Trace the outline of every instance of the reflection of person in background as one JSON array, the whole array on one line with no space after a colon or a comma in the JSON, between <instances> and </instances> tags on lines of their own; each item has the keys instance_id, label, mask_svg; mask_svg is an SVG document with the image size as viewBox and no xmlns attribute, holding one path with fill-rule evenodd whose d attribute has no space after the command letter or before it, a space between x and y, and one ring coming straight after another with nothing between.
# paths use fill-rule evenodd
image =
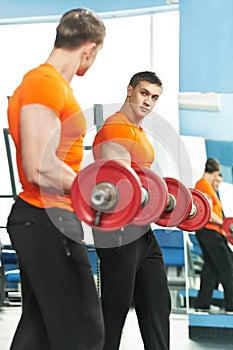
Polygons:
<instances>
[{"instance_id":1,"label":"reflection of person in background","mask_svg":"<svg viewBox=\"0 0 233 350\"><path fill-rule=\"evenodd\" d=\"M102 350L104 333L102 311L86 249L82 241L83 232L81 223L73 212L70 194L71 186L80 168L83 156L83 140L86 130L86 121L69 85L74 75L83 76L93 63L99 50L102 48L105 35L105 27L101 20L91 11L84 9L74 9L63 15L58 26L54 46L46 62L27 73L9 101L8 116L10 133L15 143L19 176L23 189L13 206L8 219L7 228L13 245L18 255L22 287L22 314L10 350L92 350Z\"/></svg>"},{"instance_id":2,"label":"reflection of person in background","mask_svg":"<svg viewBox=\"0 0 233 350\"><path fill-rule=\"evenodd\" d=\"M197 231L196 232L196 236L202 249L204 262L203 268L201 274L201 280L199 293L195 305L195 309L209 310L211 304L213 291L218 281L222 284L224 290L225 304L225 310L231 312L233 311L233 267L232 252L228 246L224 231L221 226L223 223L222 208L221 203L215 191L212 186L213 182L219 177L220 171L220 164L215 158L208 158L205 165L205 169L203 177L196 183L195 187L206 195L210 202L212 207L210 220L205 227Z\"/></svg>"},{"instance_id":3,"label":"reflection of person in background","mask_svg":"<svg viewBox=\"0 0 233 350\"><path fill-rule=\"evenodd\" d=\"M219 190L219 187L223 180L222 174L219 173L214 179L212 183L212 185L220 200Z\"/></svg>"},{"instance_id":4,"label":"reflection of person in background","mask_svg":"<svg viewBox=\"0 0 233 350\"><path fill-rule=\"evenodd\" d=\"M212 186L216 193L220 201L221 201L219 191L219 187L221 183L223 180L222 174L218 174L214 179L212 183ZM219 285L218 280L216 283L215 289L218 289ZM224 219L224 213L222 208L222 213Z\"/></svg>"},{"instance_id":5,"label":"reflection of person in background","mask_svg":"<svg viewBox=\"0 0 233 350\"><path fill-rule=\"evenodd\" d=\"M147 228L128 225L121 230L105 233L104 237L118 237L118 247L112 240L113 245L106 248L100 246L96 248L100 260L101 294L105 324L105 343L104 350L115 350L119 348L122 331L127 314L133 299L145 350L169 350L169 329L170 297L164 263L160 247L149 224ZM124 103L120 110L105 120L104 125L97 134L95 138L93 150L95 158L112 159L118 160L127 166L138 167L150 167L154 160L154 150L141 125L144 119L153 109L162 91L162 83L155 73L146 71L135 74L131 79L127 88L127 95ZM98 230L94 235L96 244L98 244L101 234ZM130 243L126 244L123 237L134 237ZM142 231L138 238L138 230Z\"/></svg>"},{"instance_id":6,"label":"reflection of person in background","mask_svg":"<svg viewBox=\"0 0 233 350\"><path fill-rule=\"evenodd\" d=\"M223 180L222 174L219 174L213 182L212 185L217 194L220 201L221 201L219 191L219 187L221 183ZM230 231L226 232L227 236L228 245L229 245L231 250L233 251L233 235L232 230L228 230ZM225 215L223 210L222 208L222 213L224 219L225 217Z\"/></svg>"},{"instance_id":7,"label":"reflection of person in background","mask_svg":"<svg viewBox=\"0 0 233 350\"><path fill-rule=\"evenodd\" d=\"M223 178L222 174L218 174L217 177L215 177L212 183L212 187L213 187L220 201L221 201L219 191L219 187L223 180ZM225 217L224 212L222 207L222 212L223 218ZM222 203L221 204L222 206Z\"/></svg>"},{"instance_id":8,"label":"reflection of person in background","mask_svg":"<svg viewBox=\"0 0 233 350\"><path fill-rule=\"evenodd\" d=\"M223 180L222 174L219 173L214 179L212 183L212 185L214 189L218 195L219 196L218 190L219 192L219 187Z\"/></svg>"}]
</instances>

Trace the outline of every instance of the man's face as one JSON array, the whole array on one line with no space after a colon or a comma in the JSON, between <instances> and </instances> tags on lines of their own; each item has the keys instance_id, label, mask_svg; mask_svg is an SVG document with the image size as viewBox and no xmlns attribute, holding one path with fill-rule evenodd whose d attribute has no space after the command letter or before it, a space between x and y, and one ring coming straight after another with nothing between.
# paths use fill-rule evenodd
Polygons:
<instances>
[{"instance_id":1,"label":"man's face","mask_svg":"<svg viewBox=\"0 0 233 350\"><path fill-rule=\"evenodd\" d=\"M158 85L152 84L146 81L142 81L134 88L130 85L128 86L127 93L128 101L130 104L133 112L135 116L139 118L141 117L145 117L147 114L151 112L155 105L158 99L162 92L162 88Z\"/></svg>"},{"instance_id":2,"label":"man's face","mask_svg":"<svg viewBox=\"0 0 233 350\"><path fill-rule=\"evenodd\" d=\"M222 181L222 177L218 174L214 179L212 183L212 185L215 191L217 191L219 187L219 185L220 185Z\"/></svg>"}]
</instances>

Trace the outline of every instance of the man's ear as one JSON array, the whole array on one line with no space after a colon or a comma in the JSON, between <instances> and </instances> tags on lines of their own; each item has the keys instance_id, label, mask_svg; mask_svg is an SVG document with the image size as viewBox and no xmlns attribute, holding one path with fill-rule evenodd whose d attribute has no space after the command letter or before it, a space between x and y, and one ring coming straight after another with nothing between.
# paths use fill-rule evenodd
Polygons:
<instances>
[{"instance_id":1,"label":"man's ear","mask_svg":"<svg viewBox=\"0 0 233 350\"><path fill-rule=\"evenodd\" d=\"M89 58L92 54L94 50L95 50L97 45L95 44L97 43L92 42L88 42L87 44L86 42L85 53L84 51L86 58Z\"/></svg>"},{"instance_id":2,"label":"man's ear","mask_svg":"<svg viewBox=\"0 0 233 350\"><path fill-rule=\"evenodd\" d=\"M133 87L130 85L128 85L127 88L127 97L130 97L132 93Z\"/></svg>"}]
</instances>

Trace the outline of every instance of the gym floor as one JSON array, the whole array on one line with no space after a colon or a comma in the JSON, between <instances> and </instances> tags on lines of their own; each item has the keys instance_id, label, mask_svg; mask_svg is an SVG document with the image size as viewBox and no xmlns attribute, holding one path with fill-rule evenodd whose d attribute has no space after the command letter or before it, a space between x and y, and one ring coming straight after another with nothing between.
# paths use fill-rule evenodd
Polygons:
<instances>
[{"instance_id":1,"label":"gym floor","mask_svg":"<svg viewBox=\"0 0 233 350\"><path fill-rule=\"evenodd\" d=\"M220 339L217 344L208 342L202 343L190 340L188 336L188 318L186 314L177 314L171 313L171 345L170 350L195 350L214 349L223 350L232 349L232 344L223 345ZM20 305L14 306L3 307L0 311L0 350L9 350L10 342L13 335L19 319L21 311ZM137 320L134 310L132 308L128 314L122 336L122 340L120 350L144 350L138 327Z\"/></svg>"}]
</instances>

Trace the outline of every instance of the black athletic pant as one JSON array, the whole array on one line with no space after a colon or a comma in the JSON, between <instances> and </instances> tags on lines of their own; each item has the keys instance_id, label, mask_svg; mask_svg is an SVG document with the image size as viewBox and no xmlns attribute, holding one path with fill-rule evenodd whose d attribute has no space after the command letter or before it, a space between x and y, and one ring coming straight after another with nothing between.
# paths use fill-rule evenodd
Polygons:
<instances>
[{"instance_id":1,"label":"black athletic pant","mask_svg":"<svg viewBox=\"0 0 233 350\"><path fill-rule=\"evenodd\" d=\"M201 282L200 289L195 305L196 308L209 308L212 300L212 294L214 289L216 285L216 281L219 281L222 285L224 290L225 302L225 307L227 311L233 311L233 254L227 244L226 238L216 231L203 228L203 229L196 231L196 236L202 249L204 262L203 268L201 274Z\"/></svg>"},{"instance_id":2,"label":"black athletic pant","mask_svg":"<svg viewBox=\"0 0 233 350\"><path fill-rule=\"evenodd\" d=\"M52 209L47 211L32 206L17 198L8 219L8 230L13 245L17 252L21 271L22 289L22 315L10 348L12 350L102 350L104 338L103 321L101 306L97 293L87 252L85 246L72 240L61 233L76 234L78 242L82 240L82 235L80 223L74 214L66 210Z\"/></svg>"},{"instance_id":3,"label":"black athletic pant","mask_svg":"<svg viewBox=\"0 0 233 350\"><path fill-rule=\"evenodd\" d=\"M146 350L165 350L169 349L169 317L171 305L170 296L167 281L167 277L160 248L152 231L150 229L146 234L131 243L119 247L111 248L96 248L100 261L101 291L101 295L105 324L105 343L104 350L117 350L120 344L121 334L128 311L133 301L135 308L144 345Z\"/></svg>"}]
</instances>

